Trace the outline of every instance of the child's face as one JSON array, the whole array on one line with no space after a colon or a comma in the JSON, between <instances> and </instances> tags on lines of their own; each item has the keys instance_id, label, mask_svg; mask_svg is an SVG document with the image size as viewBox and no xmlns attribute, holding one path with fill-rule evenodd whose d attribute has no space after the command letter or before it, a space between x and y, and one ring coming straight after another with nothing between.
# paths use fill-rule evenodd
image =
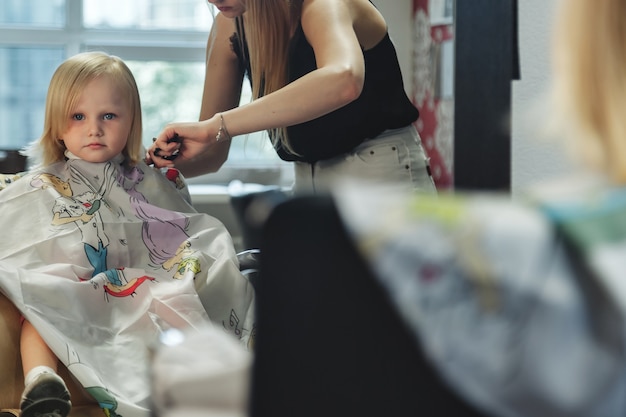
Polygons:
<instances>
[{"instance_id":1,"label":"child's face","mask_svg":"<svg viewBox=\"0 0 626 417\"><path fill-rule=\"evenodd\" d=\"M126 145L132 123L132 113L131 106L123 92L108 76L96 78L89 83L79 97L76 107L70 115L67 129L61 137L67 149L81 159L95 163L108 161L123 151Z\"/></svg>"}]
</instances>

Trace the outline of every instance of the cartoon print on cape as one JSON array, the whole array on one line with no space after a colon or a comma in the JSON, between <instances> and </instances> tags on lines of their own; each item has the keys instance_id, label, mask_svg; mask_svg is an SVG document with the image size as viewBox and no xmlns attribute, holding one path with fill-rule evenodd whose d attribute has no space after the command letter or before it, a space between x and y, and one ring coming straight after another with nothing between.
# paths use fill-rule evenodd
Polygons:
<instances>
[{"instance_id":1,"label":"cartoon print on cape","mask_svg":"<svg viewBox=\"0 0 626 417\"><path fill-rule=\"evenodd\" d=\"M67 161L29 172L0 192L0 226L25 238L0 242L0 288L38 330L46 342L76 379L96 400L107 415L115 417L149 417L149 381L147 373L148 348L158 335L169 328L201 328L213 323L248 344L254 328L253 317L254 291L246 278L240 273L232 239L222 223L209 215L196 212L186 198L175 172L163 173L142 163L132 167L123 164L123 158L100 164L81 161L70 154ZM229 326L235 317L239 325Z\"/></svg>"}]
</instances>

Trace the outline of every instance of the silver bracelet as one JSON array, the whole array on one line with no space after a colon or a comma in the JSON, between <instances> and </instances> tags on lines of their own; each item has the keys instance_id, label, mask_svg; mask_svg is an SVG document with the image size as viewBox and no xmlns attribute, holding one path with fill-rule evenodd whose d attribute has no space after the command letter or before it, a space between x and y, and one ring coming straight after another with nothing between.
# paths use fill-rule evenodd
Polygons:
<instances>
[{"instance_id":1,"label":"silver bracelet","mask_svg":"<svg viewBox=\"0 0 626 417\"><path fill-rule=\"evenodd\" d=\"M220 112L220 121L221 123L216 135L215 139L216 143L221 142L219 141L223 139L223 136L226 136L225 140L229 140L232 138L227 129L224 122L223 116Z\"/></svg>"}]
</instances>

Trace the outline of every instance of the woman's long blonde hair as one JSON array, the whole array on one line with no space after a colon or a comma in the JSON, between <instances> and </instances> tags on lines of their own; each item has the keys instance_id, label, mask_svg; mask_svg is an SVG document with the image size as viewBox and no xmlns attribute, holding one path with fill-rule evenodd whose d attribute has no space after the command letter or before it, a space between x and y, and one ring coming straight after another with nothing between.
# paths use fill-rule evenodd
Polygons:
<instances>
[{"instance_id":1,"label":"woman's long blonde hair","mask_svg":"<svg viewBox=\"0 0 626 417\"><path fill-rule=\"evenodd\" d=\"M246 11L243 15L243 23L249 48L252 91L252 97L255 99L284 87L288 81L288 48L293 29L299 20L302 7L302 0L246 0ZM272 137L275 142L280 140L287 149L293 151L289 145L285 127L272 130Z\"/></svg>"},{"instance_id":2,"label":"woman's long blonde hair","mask_svg":"<svg viewBox=\"0 0 626 417\"><path fill-rule=\"evenodd\" d=\"M626 0L562 0L554 41L554 73L553 88L554 108L560 120L564 121L577 143L573 150L591 167L607 173L612 180L619 184L626 184Z\"/></svg>"},{"instance_id":3,"label":"woman's long blonde hair","mask_svg":"<svg viewBox=\"0 0 626 417\"><path fill-rule=\"evenodd\" d=\"M120 58L101 52L86 52L72 56L61 64L53 74L47 94L43 135L39 138L39 144L42 154L42 162L44 166L64 160L65 145L61 139L63 134L67 129L68 123L79 98L87 84L97 77L105 76L116 82L130 102L130 108L132 112L132 122L126 146L123 152L129 164L136 164L142 157L142 124L140 99L136 83L131 71Z\"/></svg>"}]
</instances>

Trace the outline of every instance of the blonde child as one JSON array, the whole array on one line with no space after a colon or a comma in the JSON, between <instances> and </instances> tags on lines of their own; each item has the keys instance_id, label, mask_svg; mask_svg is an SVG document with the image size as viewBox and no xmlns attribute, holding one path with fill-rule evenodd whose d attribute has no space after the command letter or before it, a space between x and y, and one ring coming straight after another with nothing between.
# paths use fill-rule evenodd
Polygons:
<instances>
[{"instance_id":1,"label":"blonde child","mask_svg":"<svg viewBox=\"0 0 626 417\"><path fill-rule=\"evenodd\" d=\"M70 395L64 381L56 374L59 359L109 416L145 416L149 415L149 386L147 378L147 348L163 329L171 328L199 328L213 323L247 343L252 329L254 291L239 270L231 237L219 221L192 208L185 183L177 170L160 170L147 166L142 160L140 99L133 75L121 59L101 52L88 52L73 56L60 65L52 77L47 98L44 131L34 149L39 151L40 163L0 193L0 227L11 227L21 238L18 242L0 243L0 287L23 313L21 348L25 387L20 406L22 417L49 416L66 417L71 409Z\"/></svg>"}]
</instances>

